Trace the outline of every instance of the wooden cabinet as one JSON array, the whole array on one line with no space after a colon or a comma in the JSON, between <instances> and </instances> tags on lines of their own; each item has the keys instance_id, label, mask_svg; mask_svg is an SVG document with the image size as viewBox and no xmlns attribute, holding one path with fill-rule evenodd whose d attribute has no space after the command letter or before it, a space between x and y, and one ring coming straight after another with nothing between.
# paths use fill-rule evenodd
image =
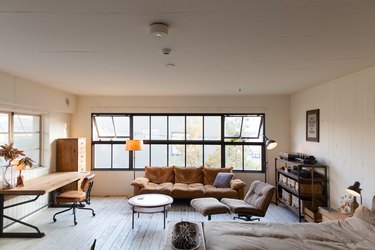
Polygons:
<instances>
[{"instance_id":1,"label":"wooden cabinet","mask_svg":"<svg viewBox=\"0 0 375 250\"><path fill-rule=\"evenodd\" d=\"M276 204L282 203L298 216L300 223L304 217L304 207L315 213L318 209L319 206L327 206L327 168L325 165L317 164L304 164L299 162L283 160L279 158L275 158L275 167L276 184L275 182L276 190Z\"/></svg>"},{"instance_id":2,"label":"wooden cabinet","mask_svg":"<svg viewBox=\"0 0 375 250\"><path fill-rule=\"evenodd\" d=\"M86 171L86 138L63 138L61 139L57 139L57 149L56 156L57 160L56 167L56 172L68 172L73 171L82 172ZM77 190L78 186L76 182L64 187L63 190L72 189Z\"/></svg>"}]
</instances>

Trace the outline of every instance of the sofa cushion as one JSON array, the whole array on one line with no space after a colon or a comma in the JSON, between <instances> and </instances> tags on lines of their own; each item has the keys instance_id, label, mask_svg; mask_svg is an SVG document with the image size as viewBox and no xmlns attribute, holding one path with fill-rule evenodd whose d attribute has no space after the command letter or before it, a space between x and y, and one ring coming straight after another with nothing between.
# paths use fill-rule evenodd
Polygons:
<instances>
[{"instance_id":1,"label":"sofa cushion","mask_svg":"<svg viewBox=\"0 0 375 250\"><path fill-rule=\"evenodd\" d=\"M137 177L131 184L131 185L141 188L145 188L149 182L149 179L144 177Z\"/></svg>"},{"instance_id":2,"label":"sofa cushion","mask_svg":"<svg viewBox=\"0 0 375 250\"><path fill-rule=\"evenodd\" d=\"M237 191L230 188L217 188L212 185L204 185L205 193L205 197L214 197L218 199L224 198L225 197L230 198L234 198L234 199L238 198L238 193Z\"/></svg>"},{"instance_id":3,"label":"sofa cushion","mask_svg":"<svg viewBox=\"0 0 375 250\"><path fill-rule=\"evenodd\" d=\"M221 172L217 174L215 180L213 184L214 187L221 188L228 188L230 187L230 183L234 176L234 174L232 173L223 173Z\"/></svg>"},{"instance_id":4,"label":"sofa cushion","mask_svg":"<svg viewBox=\"0 0 375 250\"><path fill-rule=\"evenodd\" d=\"M216 178L216 175L220 172L224 172L228 173L232 172L232 167L228 168L212 168L204 167L203 170L204 179L203 184L206 185L213 185L214 182Z\"/></svg>"},{"instance_id":5,"label":"sofa cushion","mask_svg":"<svg viewBox=\"0 0 375 250\"><path fill-rule=\"evenodd\" d=\"M202 183L203 181L202 167L176 167L174 168L175 176L175 183L183 183L187 184L198 183Z\"/></svg>"},{"instance_id":6,"label":"sofa cushion","mask_svg":"<svg viewBox=\"0 0 375 250\"><path fill-rule=\"evenodd\" d=\"M202 183L194 183L190 184L180 183L175 183L173 186L172 193L171 193L173 197L178 198L193 198L204 197L205 191Z\"/></svg>"},{"instance_id":7,"label":"sofa cushion","mask_svg":"<svg viewBox=\"0 0 375 250\"><path fill-rule=\"evenodd\" d=\"M231 184L231 189L236 190L241 189L239 188L244 188L246 186L246 182L245 184L242 180L238 179L233 179L232 181L231 179L230 186Z\"/></svg>"},{"instance_id":8,"label":"sofa cushion","mask_svg":"<svg viewBox=\"0 0 375 250\"><path fill-rule=\"evenodd\" d=\"M140 193L142 194L155 193L163 194L167 195L171 195L172 190L173 186L173 183L169 182L158 184L151 182L149 182L145 188L141 189Z\"/></svg>"},{"instance_id":9,"label":"sofa cushion","mask_svg":"<svg viewBox=\"0 0 375 250\"><path fill-rule=\"evenodd\" d=\"M145 169L145 178L147 178L152 182L159 184L167 182L171 182L173 183L175 178L174 173L174 168L173 166L169 167L162 167L146 166Z\"/></svg>"}]
</instances>

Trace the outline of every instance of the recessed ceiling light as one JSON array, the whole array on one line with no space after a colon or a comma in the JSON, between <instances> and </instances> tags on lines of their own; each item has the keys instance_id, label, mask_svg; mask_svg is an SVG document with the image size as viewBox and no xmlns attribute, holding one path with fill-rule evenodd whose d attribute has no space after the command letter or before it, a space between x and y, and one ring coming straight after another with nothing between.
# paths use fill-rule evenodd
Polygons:
<instances>
[{"instance_id":1,"label":"recessed ceiling light","mask_svg":"<svg viewBox=\"0 0 375 250\"><path fill-rule=\"evenodd\" d=\"M166 69L167 68L171 68L170 69L175 67L175 64L171 63L167 63L169 64L165 64Z\"/></svg>"},{"instance_id":2,"label":"recessed ceiling light","mask_svg":"<svg viewBox=\"0 0 375 250\"><path fill-rule=\"evenodd\" d=\"M150 32L153 36L161 38L162 37L164 37L168 35L168 28L169 28L167 24L161 23L154 23L149 26Z\"/></svg>"}]
</instances>

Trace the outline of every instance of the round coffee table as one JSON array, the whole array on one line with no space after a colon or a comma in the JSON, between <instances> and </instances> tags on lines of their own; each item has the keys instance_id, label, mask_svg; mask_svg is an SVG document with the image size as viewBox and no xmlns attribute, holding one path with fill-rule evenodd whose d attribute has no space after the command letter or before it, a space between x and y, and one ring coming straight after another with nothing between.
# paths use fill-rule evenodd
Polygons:
<instances>
[{"instance_id":1,"label":"round coffee table","mask_svg":"<svg viewBox=\"0 0 375 250\"><path fill-rule=\"evenodd\" d=\"M139 195L135 196L128 200L128 202L132 207L132 229L134 229L134 214L137 213L139 217L139 213L154 213L161 212L163 213L164 221L164 230L165 228L165 224L167 213L166 214L168 208L170 208L172 203L173 203L173 198L169 196L161 194L141 194L143 195Z\"/></svg>"}]
</instances>

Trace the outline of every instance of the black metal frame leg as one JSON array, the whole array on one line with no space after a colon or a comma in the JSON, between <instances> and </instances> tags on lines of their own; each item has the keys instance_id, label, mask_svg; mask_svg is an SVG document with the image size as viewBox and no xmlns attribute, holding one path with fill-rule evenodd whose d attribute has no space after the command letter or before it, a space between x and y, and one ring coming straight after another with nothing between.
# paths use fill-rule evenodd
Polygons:
<instances>
[{"instance_id":1,"label":"black metal frame leg","mask_svg":"<svg viewBox=\"0 0 375 250\"><path fill-rule=\"evenodd\" d=\"M13 238L40 238L44 236L45 234L41 232L40 232L39 228L35 226L17 219L11 217L6 215L4 215L4 210L9 208L18 206L32 202L36 201L39 197L41 195L38 195L33 199L26 201L6 206L4 206L4 195L0 195L0 238L6 238L4 237ZM5 218L28 227L32 228L38 232L31 233L33 232L4 232L3 224L4 218Z\"/></svg>"}]
</instances>

